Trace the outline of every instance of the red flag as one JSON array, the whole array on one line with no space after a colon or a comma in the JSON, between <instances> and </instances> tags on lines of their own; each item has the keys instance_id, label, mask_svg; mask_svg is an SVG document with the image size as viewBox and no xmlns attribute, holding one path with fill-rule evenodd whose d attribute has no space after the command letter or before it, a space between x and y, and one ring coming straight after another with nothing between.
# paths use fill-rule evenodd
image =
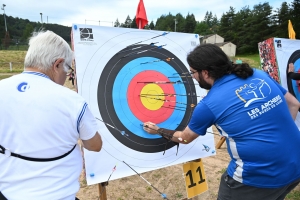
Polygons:
<instances>
[{"instance_id":1,"label":"red flag","mask_svg":"<svg viewBox=\"0 0 300 200\"><path fill-rule=\"evenodd\" d=\"M144 5L143 0L139 0L141 1L139 2L136 14L136 22L137 26L139 29L143 29L144 27L148 22L146 14L146 11Z\"/></svg>"}]
</instances>

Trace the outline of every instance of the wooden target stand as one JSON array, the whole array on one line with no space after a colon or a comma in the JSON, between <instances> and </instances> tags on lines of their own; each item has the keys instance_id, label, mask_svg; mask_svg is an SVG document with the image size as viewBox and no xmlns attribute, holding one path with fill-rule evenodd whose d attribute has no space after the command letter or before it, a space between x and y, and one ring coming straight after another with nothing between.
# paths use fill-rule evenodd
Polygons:
<instances>
[{"instance_id":1,"label":"wooden target stand","mask_svg":"<svg viewBox=\"0 0 300 200\"><path fill-rule=\"evenodd\" d=\"M107 184L108 186L108 182L104 182L102 183L98 183L97 186L99 195L99 199L102 200L107 200L106 189Z\"/></svg>"},{"instance_id":2,"label":"wooden target stand","mask_svg":"<svg viewBox=\"0 0 300 200\"><path fill-rule=\"evenodd\" d=\"M216 146L216 149L220 149L224 142L225 142L226 138L227 137L222 136Z\"/></svg>"}]
</instances>

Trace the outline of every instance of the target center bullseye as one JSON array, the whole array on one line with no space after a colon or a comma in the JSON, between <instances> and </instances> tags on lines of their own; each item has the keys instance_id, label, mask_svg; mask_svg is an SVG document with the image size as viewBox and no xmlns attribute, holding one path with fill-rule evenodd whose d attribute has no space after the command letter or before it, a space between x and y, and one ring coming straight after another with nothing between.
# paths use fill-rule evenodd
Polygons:
<instances>
[{"instance_id":1,"label":"target center bullseye","mask_svg":"<svg viewBox=\"0 0 300 200\"><path fill-rule=\"evenodd\" d=\"M161 108L163 106L165 98L166 97L160 95L164 94L164 92L160 86L156 84L148 84L144 86L141 91L140 98L143 105L146 108L150 110L157 110Z\"/></svg>"}]
</instances>

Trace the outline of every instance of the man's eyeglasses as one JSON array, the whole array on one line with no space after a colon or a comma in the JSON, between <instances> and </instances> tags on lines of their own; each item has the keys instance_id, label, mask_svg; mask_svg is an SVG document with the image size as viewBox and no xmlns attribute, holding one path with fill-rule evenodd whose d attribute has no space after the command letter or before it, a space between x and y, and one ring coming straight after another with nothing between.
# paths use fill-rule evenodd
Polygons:
<instances>
[{"instance_id":1,"label":"man's eyeglasses","mask_svg":"<svg viewBox=\"0 0 300 200\"><path fill-rule=\"evenodd\" d=\"M189 73L191 76L198 71L190 71Z\"/></svg>"},{"instance_id":2,"label":"man's eyeglasses","mask_svg":"<svg viewBox=\"0 0 300 200\"><path fill-rule=\"evenodd\" d=\"M65 63L68 69L67 72L67 76L69 76L73 71L74 73L74 70L71 66L66 63ZM57 60L55 60L54 62L55 64Z\"/></svg>"},{"instance_id":3,"label":"man's eyeglasses","mask_svg":"<svg viewBox=\"0 0 300 200\"><path fill-rule=\"evenodd\" d=\"M66 64L68 68L67 75L70 75L73 71L74 73L74 69L70 66L67 64Z\"/></svg>"}]
</instances>

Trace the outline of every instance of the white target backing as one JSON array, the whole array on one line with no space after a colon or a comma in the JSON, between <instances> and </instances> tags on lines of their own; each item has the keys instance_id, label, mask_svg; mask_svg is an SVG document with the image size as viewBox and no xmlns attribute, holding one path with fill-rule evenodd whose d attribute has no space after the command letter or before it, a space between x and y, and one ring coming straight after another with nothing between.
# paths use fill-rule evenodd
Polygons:
<instances>
[{"instance_id":1,"label":"white target backing","mask_svg":"<svg viewBox=\"0 0 300 200\"><path fill-rule=\"evenodd\" d=\"M78 91L86 100L95 117L99 118L106 123L99 121L99 131L103 140L103 149L99 153L84 151L88 185L107 181L113 167L117 164L117 169L112 176L111 180L135 174L129 167L122 163L123 160L140 173L181 163L215 154L213 135L207 134L187 145L180 145L177 154L177 146L156 135L153 136L143 131L141 124L146 121L154 121L161 127L177 130L183 130L188 123L194 107L206 94L188 74L189 70L186 60L187 55L199 42L199 35L157 31L91 26L74 24L72 28L72 34L75 53ZM159 96L168 93L178 94L175 96ZM211 128L207 130L212 132Z\"/></svg>"}]
</instances>

